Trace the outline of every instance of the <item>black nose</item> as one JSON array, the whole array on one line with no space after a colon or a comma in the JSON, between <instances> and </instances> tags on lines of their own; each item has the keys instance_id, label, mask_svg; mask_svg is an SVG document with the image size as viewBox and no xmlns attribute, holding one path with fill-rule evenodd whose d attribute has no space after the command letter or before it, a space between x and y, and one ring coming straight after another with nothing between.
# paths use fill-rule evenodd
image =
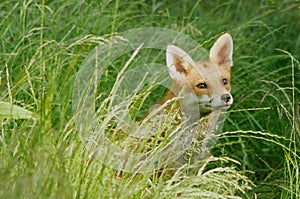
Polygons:
<instances>
[{"instance_id":1,"label":"black nose","mask_svg":"<svg viewBox=\"0 0 300 199\"><path fill-rule=\"evenodd\" d=\"M221 100L227 103L230 101L231 97L229 94L225 94L221 96Z\"/></svg>"}]
</instances>

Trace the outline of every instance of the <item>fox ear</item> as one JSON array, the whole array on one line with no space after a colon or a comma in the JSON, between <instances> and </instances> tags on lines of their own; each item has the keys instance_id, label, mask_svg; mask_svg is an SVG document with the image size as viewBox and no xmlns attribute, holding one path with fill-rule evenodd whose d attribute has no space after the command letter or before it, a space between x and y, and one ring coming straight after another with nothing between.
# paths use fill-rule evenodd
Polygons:
<instances>
[{"instance_id":1,"label":"fox ear","mask_svg":"<svg viewBox=\"0 0 300 199\"><path fill-rule=\"evenodd\" d=\"M194 61L192 59L185 51L173 45L169 45L167 46L166 55L166 60L170 75L172 79L181 79L183 78L182 74L186 74L188 71L187 67L190 65L195 65Z\"/></svg>"},{"instance_id":2,"label":"fox ear","mask_svg":"<svg viewBox=\"0 0 300 199\"><path fill-rule=\"evenodd\" d=\"M230 67L233 65L232 55L233 51L233 42L231 37L230 34L226 33L225 33L217 39L210 51L210 60L215 63L219 65L224 65Z\"/></svg>"}]
</instances>

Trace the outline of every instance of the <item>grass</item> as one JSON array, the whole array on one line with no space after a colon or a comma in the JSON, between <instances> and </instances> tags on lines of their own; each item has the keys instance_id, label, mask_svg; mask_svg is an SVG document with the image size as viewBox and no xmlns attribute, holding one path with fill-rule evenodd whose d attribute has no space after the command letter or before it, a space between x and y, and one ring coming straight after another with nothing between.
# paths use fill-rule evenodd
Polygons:
<instances>
[{"instance_id":1,"label":"grass","mask_svg":"<svg viewBox=\"0 0 300 199\"><path fill-rule=\"evenodd\" d=\"M11 1L0 2L1 49L0 54L0 144L0 198L7 198L200 198L300 198L299 162L299 141L300 137L299 122L300 69L299 60L300 49L299 20L300 2L295 0L274 1L188 1L182 0L174 2L170 1L64 1L59 0L50 2L29 0L30 1ZM201 165L194 174L187 175L187 170L191 165L184 165L170 178L163 180L165 176L145 175L126 173L121 179L115 176L116 171L92 158L90 152L86 150L76 127L76 114L72 109L74 85L77 73L95 47L110 41L113 35L131 29L144 27L161 27L175 30L189 36L208 50L221 32L230 32L234 41L234 66L232 70L232 91L235 101L228 113L222 135L212 151L214 157L200 161ZM99 82L97 107L108 99L119 73L133 53L123 56L105 68ZM150 93L146 87L145 92L149 96L145 100L145 105L141 105L144 99L140 92L132 100L137 107L141 106L143 111L163 95L164 88L155 87ZM141 58L164 64L164 57L155 51L142 51ZM106 108L97 113L104 119L110 115ZM130 69L141 62L133 60ZM29 115L34 115L35 119L28 119Z\"/></svg>"}]
</instances>

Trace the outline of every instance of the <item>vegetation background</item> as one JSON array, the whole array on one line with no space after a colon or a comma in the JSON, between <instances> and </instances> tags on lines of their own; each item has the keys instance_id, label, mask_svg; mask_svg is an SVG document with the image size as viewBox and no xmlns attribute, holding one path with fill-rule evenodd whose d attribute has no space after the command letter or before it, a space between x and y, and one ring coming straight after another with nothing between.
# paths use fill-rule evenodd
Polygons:
<instances>
[{"instance_id":1,"label":"vegetation background","mask_svg":"<svg viewBox=\"0 0 300 199\"><path fill-rule=\"evenodd\" d=\"M98 1L76 0L37 1L33 0L11 1L0 1L0 31L1 35L0 62L0 198L172 198L176 197L195 198L300 198L299 158L300 152L299 142L300 136L299 124L300 66L298 61L300 57L300 0L258 0L248 1L244 0L216 1L204 0L153 1L106 0ZM163 182L160 177L152 179L146 176L135 179L129 174L120 179L116 178L113 171L96 161L91 161L89 154L84 148L74 125L72 109L72 90L76 72L94 47L110 38L113 34L130 29L143 27L160 27L169 28L183 33L197 41L207 50L222 32L230 32L234 41L234 66L232 70L232 91L235 101L228 114L223 134L213 151L214 156L223 159L217 163L208 163L206 171L215 171L195 178L186 176L180 185L177 181ZM115 78L122 65L107 69L104 81L108 84L103 91L109 93ZM11 104L17 105L18 112L6 113ZM26 119L32 114L37 119ZM227 157L235 160L226 162Z\"/></svg>"}]
</instances>

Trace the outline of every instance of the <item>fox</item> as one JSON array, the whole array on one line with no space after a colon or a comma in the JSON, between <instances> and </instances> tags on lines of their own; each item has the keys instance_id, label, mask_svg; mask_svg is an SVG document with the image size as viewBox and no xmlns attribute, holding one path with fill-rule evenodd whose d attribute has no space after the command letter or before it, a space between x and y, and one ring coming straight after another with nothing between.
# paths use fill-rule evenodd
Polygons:
<instances>
[{"instance_id":1,"label":"fox","mask_svg":"<svg viewBox=\"0 0 300 199\"><path fill-rule=\"evenodd\" d=\"M160 156L165 153L168 155L161 159L171 160L170 167L178 167L186 158L179 160L175 151L185 151L189 144L195 141L191 141L195 138L198 142L196 146L200 152L196 154L200 159L205 158L209 153L208 143L214 132L220 125L218 124L220 115L230 107L233 102L233 98L231 94L231 68L233 64L232 56L233 52L233 41L230 33L225 33L218 38L211 48L209 54L209 59L205 61L194 61L190 55L182 49L176 46L171 44L166 47L166 63L169 75L172 80L171 85L166 93L148 112L139 122L139 126L134 132L155 132L158 125L180 126L180 123L187 121L188 130L184 130L181 136L178 144L171 143L158 154ZM167 140L171 137L165 131L175 132L174 127L162 127L161 138ZM139 144L145 147L146 143L139 140L130 141L136 148L140 148ZM150 157L148 152L140 160L142 162ZM163 163L158 167L164 167L168 164ZM147 143L152 141L156 139L150 139ZM170 117L172 121L167 121ZM180 140L190 140L180 142ZM143 123L145 127L143 130ZM169 115L175 115L172 117Z\"/></svg>"},{"instance_id":2,"label":"fox","mask_svg":"<svg viewBox=\"0 0 300 199\"><path fill-rule=\"evenodd\" d=\"M149 112L153 112L154 110L158 109L175 98L179 97L181 98L180 102L175 105L180 115L184 115L191 120L190 125L197 121L197 130L193 129L191 134L199 134L193 137L202 143L199 145L201 153L198 153L198 158L202 159L209 154L208 143L210 138L211 138L218 127L219 118L222 112L226 111L233 103L233 98L231 94L231 68L233 64L232 53L233 55L233 41L231 36L229 33L225 33L218 38L211 48L209 54L209 59L205 61L194 61L190 55L180 48L174 45L168 45L166 49L166 62L169 74L172 80L172 83L165 96L155 105L151 108ZM162 109L167 112L171 109L169 105ZM182 146L180 149L185 150L186 146Z\"/></svg>"}]
</instances>

